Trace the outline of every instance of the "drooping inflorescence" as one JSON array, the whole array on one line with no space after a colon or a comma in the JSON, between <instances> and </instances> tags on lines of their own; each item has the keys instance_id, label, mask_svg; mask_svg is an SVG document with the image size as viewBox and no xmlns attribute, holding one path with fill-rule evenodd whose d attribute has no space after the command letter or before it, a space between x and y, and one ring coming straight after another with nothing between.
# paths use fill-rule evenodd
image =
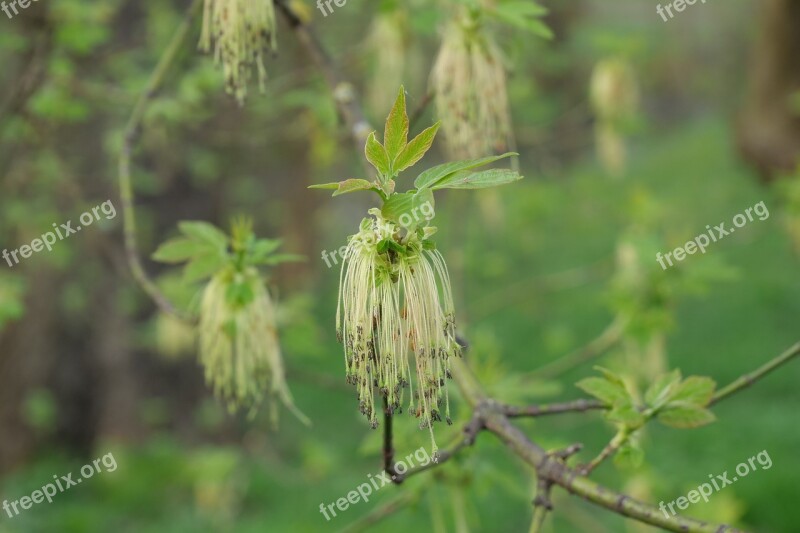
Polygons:
<instances>
[{"instance_id":1,"label":"drooping inflorescence","mask_svg":"<svg viewBox=\"0 0 800 533\"><path fill-rule=\"evenodd\" d=\"M492 38L479 21L466 20L451 23L444 31L442 44L431 74L431 84L438 116L441 117L443 130L450 155L455 158L475 158L486 154L505 151L512 133L506 81L506 71L500 50Z\"/></svg>"},{"instance_id":2,"label":"drooping inflorescence","mask_svg":"<svg viewBox=\"0 0 800 533\"><path fill-rule=\"evenodd\" d=\"M275 307L258 267L295 259L295 256L283 256L272 253L281 245L279 241L255 239L250 221L240 220L234 223L231 237L206 222L180 222L179 227L184 237L165 242L154 255L155 259L170 263L188 262L183 279L189 283L208 279L200 299L198 333L200 362L204 368L206 380L219 398L226 402L231 411L242 408L254 413L266 394L279 400L303 422L308 422L306 418L295 406L285 378L284 366L278 338ZM270 405L274 421L277 414L273 401Z\"/></svg>"},{"instance_id":3,"label":"drooping inflorescence","mask_svg":"<svg viewBox=\"0 0 800 533\"><path fill-rule=\"evenodd\" d=\"M450 422L449 403L444 380L449 377L449 357L460 355L460 348L455 338L455 315L448 272L443 258L421 228L402 237L403 229L398 224L385 220L378 209L371 209L372 218L365 218L358 233L350 237L341 272L339 304L337 311L337 333L344 345L347 381L357 387L361 412L377 427L377 414L374 402L374 389L387 399L390 412L400 411L405 387L409 387L410 411L418 417L422 428L429 428L444 416ZM409 354L413 354L417 391L412 384Z\"/></svg>"},{"instance_id":4,"label":"drooping inflorescence","mask_svg":"<svg viewBox=\"0 0 800 533\"><path fill-rule=\"evenodd\" d=\"M512 154L447 163L430 168L417 176L413 188L405 192L397 192L395 179L403 171L417 163L430 148L439 127L439 122L424 130L412 140L408 140L409 122L406 110L404 91L402 87L386 122L383 143L379 142L374 132L368 136L364 154L379 174L375 180L357 179L312 186L312 188L334 189L334 196L360 191L373 191L382 199L382 207L370 209L360 225L359 232L349 237L341 269L336 323L339 340L343 343L347 381L357 388L360 409L374 429L378 424L378 408L375 404L376 394L384 398L388 416L401 411L407 387L411 413L420 419L420 427L429 429L435 453L432 424L444 418L450 424L450 408L446 382L450 375L451 358L462 353L456 338L455 310L447 265L431 238L437 229L429 224L435 215L433 191L441 189L480 189L505 184L521 179L517 172L503 169L475 170Z\"/></svg>"},{"instance_id":5,"label":"drooping inflorescence","mask_svg":"<svg viewBox=\"0 0 800 533\"><path fill-rule=\"evenodd\" d=\"M199 47L206 52L211 52L213 42L215 61L222 64L227 92L236 97L240 104L244 102L247 92L247 87L253 70L256 70L260 89L264 90L267 74L264 65L264 58L266 53L275 51L277 47L275 14L273 0L205 0L203 24Z\"/></svg>"}]
</instances>

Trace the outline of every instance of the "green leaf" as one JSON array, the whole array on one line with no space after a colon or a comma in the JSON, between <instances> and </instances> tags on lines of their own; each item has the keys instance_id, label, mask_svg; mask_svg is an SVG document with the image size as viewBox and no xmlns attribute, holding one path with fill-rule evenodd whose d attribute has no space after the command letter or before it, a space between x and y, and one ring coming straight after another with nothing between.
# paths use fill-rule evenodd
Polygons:
<instances>
[{"instance_id":1,"label":"green leaf","mask_svg":"<svg viewBox=\"0 0 800 533\"><path fill-rule=\"evenodd\" d=\"M353 192L364 190L376 190L375 185L367 180L361 179L348 179L340 182L338 189L334 192L332 196L337 196Z\"/></svg>"},{"instance_id":2,"label":"green leaf","mask_svg":"<svg viewBox=\"0 0 800 533\"><path fill-rule=\"evenodd\" d=\"M637 468L641 466L644 460L645 454L641 447L636 443L629 441L621 446L614 457L614 461L615 465L625 468Z\"/></svg>"},{"instance_id":3,"label":"green leaf","mask_svg":"<svg viewBox=\"0 0 800 533\"><path fill-rule=\"evenodd\" d=\"M644 415L640 412L628 401L628 402L615 405L611 410L607 412L606 417L609 421L616 422L635 429L641 427L645 421Z\"/></svg>"},{"instance_id":4,"label":"green leaf","mask_svg":"<svg viewBox=\"0 0 800 533\"><path fill-rule=\"evenodd\" d=\"M375 136L374 130L367 138L367 144L363 151L367 157L367 161L380 172L381 176L388 176L389 174L390 158L385 149Z\"/></svg>"},{"instance_id":5,"label":"green leaf","mask_svg":"<svg viewBox=\"0 0 800 533\"><path fill-rule=\"evenodd\" d=\"M164 243L153 253L152 258L156 261L173 264L183 262L188 260L199 253L208 252L208 247L188 239L179 238L170 240Z\"/></svg>"},{"instance_id":6,"label":"green leaf","mask_svg":"<svg viewBox=\"0 0 800 533\"><path fill-rule=\"evenodd\" d=\"M398 253L403 254L406 252L406 248L398 243L391 239L382 239L377 245L377 249L378 253L384 253L391 249L392 250Z\"/></svg>"},{"instance_id":7,"label":"green leaf","mask_svg":"<svg viewBox=\"0 0 800 533\"><path fill-rule=\"evenodd\" d=\"M619 375L599 365L595 365L593 368L601 373L608 380L613 383L616 383L626 389L626 385L624 379Z\"/></svg>"},{"instance_id":8,"label":"green leaf","mask_svg":"<svg viewBox=\"0 0 800 533\"><path fill-rule=\"evenodd\" d=\"M576 385L587 393L597 398L607 405L617 405L623 403L630 403L630 396L624 385L610 381L606 379L598 377L590 377L577 382Z\"/></svg>"},{"instance_id":9,"label":"green leaf","mask_svg":"<svg viewBox=\"0 0 800 533\"><path fill-rule=\"evenodd\" d=\"M383 217L399 224L409 231L414 231L417 225L423 222L427 222L427 218L425 214L425 210L422 206L428 203L431 210L434 206L433 192L429 189L425 189L417 192L398 193L389 197L382 207L381 212Z\"/></svg>"},{"instance_id":10,"label":"green leaf","mask_svg":"<svg viewBox=\"0 0 800 533\"><path fill-rule=\"evenodd\" d=\"M233 282L226 288L226 299L229 304L234 307L241 307L245 306L254 300L254 293L252 288L248 282Z\"/></svg>"},{"instance_id":11,"label":"green leaf","mask_svg":"<svg viewBox=\"0 0 800 533\"><path fill-rule=\"evenodd\" d=\"M507 169L491 169L477 172L465 171L456 172L441 180L431 188L434 190L449 188L450 189L479 189L503 185L522 179L521 175L515 171Z\"/></svg>"},{"instance_id":12,"label":"green leaf","mask_svg":"<svg viewBox=\"0 0 800 533\"><path fill-rule=\"evenodd\" d=\"M393 165L393 171L394 175L416 164L425 154L430 148L437 132L442 122L438 122L426 129L409 142L403 150L397 157Z\"/></svg>"},{"instance_id":13,"label":"green leaf","mask_svg":"<svg viewBox=\"0 0 800 533\"><path fill-rule=\"evenodd\" d=\"M526 0L515 0L517 1L504 2L495 6L492 12L496 17L506 23L527 31L545 39L553 39L553 33L547 25L536 18L545 15L549 11L545 8Z\"/></svg>"},{"instance_id":14,"label":"green leaf","mask_svg":"<svg viewBox=\"0 0 800 533\"><path fill-rule=\"evenodd\" d=\"M664 405L668 400L681 380L681 374L679 369L663 375L655 380L645 393L645 401L648 405L657 409Z\"/></svg>"},{"instance_id":15,"label":"green leaf","mask_svg":"<svg viewBox=\"0 0 800 533\"><path fill-rule=\"evenodd\" d=\"M281 240L258 239L249 251L249 260L254 264L258 263L271 254L281 246L282 242Z\"/></svg>"},{"instance_id":16,"label":"green leaf","mask_svg":"<svg viewBox=\"0 0 800 533\"><path fill-rule=\"evenodd\" d=\"M511 152L496 156L490 156L477 159L454 162L447 163L430 168L419 175L414 181L414 185L417 189L421 189L431 187L441 180L454 173L464 170L474 169L497 161L507 157L513 156L518 154Z\"/></svg>"},{"instance_id":17,"label":"green leaf","mask_svg":"<svg viewBox=\"0 0 800 533\"><path fill-rule=\"evenodd\" d=\"M384 146L387 153L389 161L393 162L406 146L409 129L409 122L406 111L405 92L403 87L401 86L395 103L386 121L384 135Z\"/></svg>"},{"instance_id":18,"label":"green leaf","mask_svg":"<svg viewBox=\"0 0 800 533\"><path fill-rule=\"evenodd\" d=\"M378 191L378 190L374 183L368 181L363 179L348 179L343 181L314 185L307 187L310 189L322 189L335 190L332 196L338 196L340 195L363 190L367 190Z\"/></svg>"},{"instance_id":19,"label":"green leaf","mask_svg":"<svg viewBox=\"0 0 800 533\"><path fill-rule=\"evenodd\" d=\"M703 407L707 406L713 396L716 384L713 380L707 377L695 376L690 376L683 381L675 390L670 399L670 405L674 402L685 402L694 406Z\"/></svg>"},{"instance_id":20,"label":"green leaf","mask_svg":"<svg viewBox=\"0 0 800 533\"><path fill-rule=\"evenodd\" d=\"M225 266L227 262L224 257L214 254L206 254L195 258L187 264L184 270L184 281L189 283L201 280L212 276Z\"/></svg>"},{"instance_id":21,"label":"green leaf","mask_svg":"<svg viewBox=\"0 0 800 533\"><path fill-rule=\"evenodd\" d=\"M658 413L658 420L662 423L670 427L684 429L700 427L715 421L717 419L712 412L704 408L687 403L679 406L672 406L672 404Z\"/></svg>"},{"instance_id":22,"label":"green leaf","mask_svg":"<svg viewBox=\"0 0 800 533\"><path fill-rule=\"evenodd\" d=\"M306 260L306 257L296 254L274 254L276 255L271 255L259 261L259 264L264 265L275 265L286 262L302 262Z\"/></svg>"},{"instance_id":23,"label":"green leaf","mask_svg":"<svg viewBox=\"0 0 800 533\"><path fill-rule=\"evenodd\" d=\"M209 244L216 249L226 249L228 245L229 239L227 235L215 226L209 223L202 221L183 221L178 224L180 231L191 239Z\"/></svg>"}]
</instances>

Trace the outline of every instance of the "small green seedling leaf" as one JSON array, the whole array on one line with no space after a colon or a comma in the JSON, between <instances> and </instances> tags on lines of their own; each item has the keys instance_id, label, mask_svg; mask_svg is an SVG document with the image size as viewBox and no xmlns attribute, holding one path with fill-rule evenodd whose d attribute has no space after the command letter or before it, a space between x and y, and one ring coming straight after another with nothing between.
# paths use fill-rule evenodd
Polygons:
<instances>
[{"instance_id":1,"label":"small green seedling leaf","mask_svg":"<svg viewBox=\"0 0 800 533\"><path fill-rule=\"evenodd\" d=\"M406 111L405 93L404 89L401 85L397 98L391 111L386 121L384 135L384 146L388 155L389 161L393 162L406 146L409 129L409 122Z\"/></svg>"},{"instance_id":2,"label":"small green seedling leaf","mask_svg":"<svg viewBox=\"0 0 800 533\"><path fill-rule=\"evenodd\" d=\"M401 153L397 157L393 165L393 173L395 175L412 166L420 160L430 148L441 123L437 122L432 126L426 129L408 143Z\"/></svg>"},{"instance_id":3,"label":"small green seedling leaf","mask_svg":"<svg viewBox=\"0 0 800 533\"><path fill-rule=\"evenodd\" d=\"M421 173L414 181L414 186L418 189L429 188L433 186L443 179L457 172L477 168L517 154L512 152L496 156L490 156L471 160L467 160L447 163L433 167Z\"/></svg>"}]
</instances>

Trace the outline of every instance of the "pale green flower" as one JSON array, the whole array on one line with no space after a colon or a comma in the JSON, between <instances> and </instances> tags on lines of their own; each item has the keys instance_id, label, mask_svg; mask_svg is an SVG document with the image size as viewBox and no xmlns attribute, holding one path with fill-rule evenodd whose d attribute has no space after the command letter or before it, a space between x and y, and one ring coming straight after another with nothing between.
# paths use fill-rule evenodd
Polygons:
<instances>
[{"instance_id":1,"label":"pale green flower","mask_svg":"<svg viewBox=\"0 0 800 533\"><path fill-rule=\"evenodd\" d=\"M216 63L222 63L227 92L235 96L241 105L247 94L247 86L254 68L257 73L260 90L264 90L267 74L263 63L265 52L273 52L277 49L275 16L273 0L205 0L203 26L199 45L201 50L210 52L213 44Z\"/></svg>"},{"instance_id":2,"label":"pale green flower","mask_svg":"<svg viewBox=\"0 0 800 533\"><path fill-rule=\"evenodd\" d=\"M501 52L489 33L478 21L468 20L450 24L444 31L442 44L431 73L431 84L438 116L441 120L449 153L455 158L464 159L478 158L490 153L498 153L505 150L512 135L512 131L506 80L507 76Z\"/></svg>"},{"instance_id":3,"label":"pale green flower","mask_svg":"<svg viewBox=\"0 0 800 533\"><path fill-rule=\"evenodd\" d=\"M205 370L205 377L217 396L226 401L232 410L239 406L253 409L260 404L265 390L271 395L277 397L302 420L307 420L295 407L285 379L285 373L277 333L275 307L256 269L250 266L241 273L232 268L223 270L214 276L204 290L201 302L199 331L200 343L200 360ZM273 401L273 417L275 405Z\"/></svg>"},{"instance_id":4,"label":"pale green flower","mask_svg":"<svg viewBox=\"0 0 800 533\"><path fill-rule=\"evenodd\" d=\"M411 413L420 418L420 428L429 428L433 440L432 423L441 419L442 408L449 424L449 401L444 380L450 377L449 357L461 355L455 336L455 315L448 271L443 258L427 238L434 228L419 229L404 236L400 227L382 217L379 209L371 209L370 214L375 218L363 220L360 232L350 237L341 270L339 301L337 312L337 332L344 346L348 382L357 386L361 410L375 428L378 424L373 388L386 397L391 410L401 410L404 387L409 387ZM411 382L411 352L416 372L416 393Z\"/></svg>"}]
</instances>

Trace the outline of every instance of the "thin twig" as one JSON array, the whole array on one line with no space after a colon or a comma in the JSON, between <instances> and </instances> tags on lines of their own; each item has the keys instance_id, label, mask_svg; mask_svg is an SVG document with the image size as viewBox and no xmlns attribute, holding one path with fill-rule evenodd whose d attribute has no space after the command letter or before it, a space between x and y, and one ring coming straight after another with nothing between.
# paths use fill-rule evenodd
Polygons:
<instances>
[{"instance_id":1,"label":"thin twig","mask_svg":"<svg viewBox=\"0 0 800 533\"><path fill-rule=\"evenodd\" d=\"M161 291L145 271L140 260L136 237L136 223L134 205L134 195L131 180L131 162L133 146L138 136L141 124L148 106L157 93L168 71L174 62L183 43L189 34L193 20L202 5L202 0L194 0L150 77L145 89L137 101L125 129L119 160L119 180L120 194L123 213L123 221L126 255L134 278L162 311L184 319L182 315Z\"/></svg>"},{"instance_id":2,"label":"thin twig","mask_svg":"<svg viewBox=\"0 0 800 533\"><path fill-rule=\"evenodd\" d=\"M317 36L303 21L299 15L293 11L287 0L276 0L276 4L287 20L294 31L297 38L312 58L314 62L320 70L330 91L339 112L345 122L356 149L361 153L372 128L366 119L363 110L358 102L354 85L347 81L338 70ZM372 176L374 171L363 156L359 158L368 176Z\"/></svg>"},{"instance_id":3,"label":"thin twig","mask_svg":"<svg viewBox=\"0 0 800 533\"><path fill-rule=\"evenodd\" d=\"M414 502L418 496L413 492L408 491L400 494L383 505L342 529L339 533L358 533L369 530L371 527Z\"/></svg>"},{"instance_id":4,"label":"thin twig","mask_svg":"<svg viewBox=\"0 0 800 533\"><path fill-rule=\"evenodd\" d=\"M584 476L590 475L598 466L617 452L621 446L625 444L630 436L629 431L619 431L614 437L595 458L591 460L588 464L578 467L578 471Z\"/></svg>"},{"instance_id":5,"label":"thin twig","mask_svg":"<svg viewBox=\"0 0 800 533\"><path fill-rule=\"evenodd\" d=\"M589 399L580 399L572 401L561 403L524 406L518 406L504 405L501 409L504 415L510 418L523 417L535 417L573 412L583 412L591 410L605 409L606 407L601 401Z\"/></svg>"},{"instance_id":6,"label":"thin twig","mask_svg":"<svg viewBox=\"0 0 800 533\"><path fill-rule=\"evenodd\" d=\"M399 484L396 480L399 475L395 469L394 458L393 435L393 418L387 397L382 394L384 418L384 441L383 448L384 470L390 476L392 480Z\"/></svg>"},{"instance_id":7,"label":"thin twig","mask_svg":"<svg viewBox=\"0 0 800 533\"><path fill-rule=\"evenodd\" d=\"M622 338L627 322L624 318L617 317L599 336L583 347L571 353L533 371L532 375L537 378L542 378L551 379L557 377L570 370L604 353L617 344Z\"/></svg>"},{"instance_id":8,"label":"thin twig","mask_svg":"<svg viewBox=\"0 0 800 533\"><path fill-rule=\"evenodd\" d=\"M393 464L392 467L394 474L391 478L395 484L400 484L410 477L435 467L443 464L456 455L463 449L473 445L478 433L484 428L482 418L476 411L470 421L463 430L463 435L454 445L443 451L437 451L431 461L424 465L419 465L412 468L402 474L397 473Z\"/></svg>"},{"instance_id":9,"label":"thin twig","mask_svg":"<svg viewBox=\"0 0 800 533\"><path fill-rule=\"evenodd\" d=\"M796 356L800 355L800 341L780 355L762 366L753 372L742 376L725 387L717 391L710 402L709 406L713 405L735 393L750 386L758 380Z\"/></svg>"},{"instance_id":10,"label":"thin twig","mask_svg":"<svg viewBox=\"0 0 800 533\"><path fill-rule=\"evenodd\" d=\"M434 95L433 92L429 91L420 102L412 113L409 118L409 126L412 131L417 122L421 117L433 99Z\"/></svg>"}]
</instances>

